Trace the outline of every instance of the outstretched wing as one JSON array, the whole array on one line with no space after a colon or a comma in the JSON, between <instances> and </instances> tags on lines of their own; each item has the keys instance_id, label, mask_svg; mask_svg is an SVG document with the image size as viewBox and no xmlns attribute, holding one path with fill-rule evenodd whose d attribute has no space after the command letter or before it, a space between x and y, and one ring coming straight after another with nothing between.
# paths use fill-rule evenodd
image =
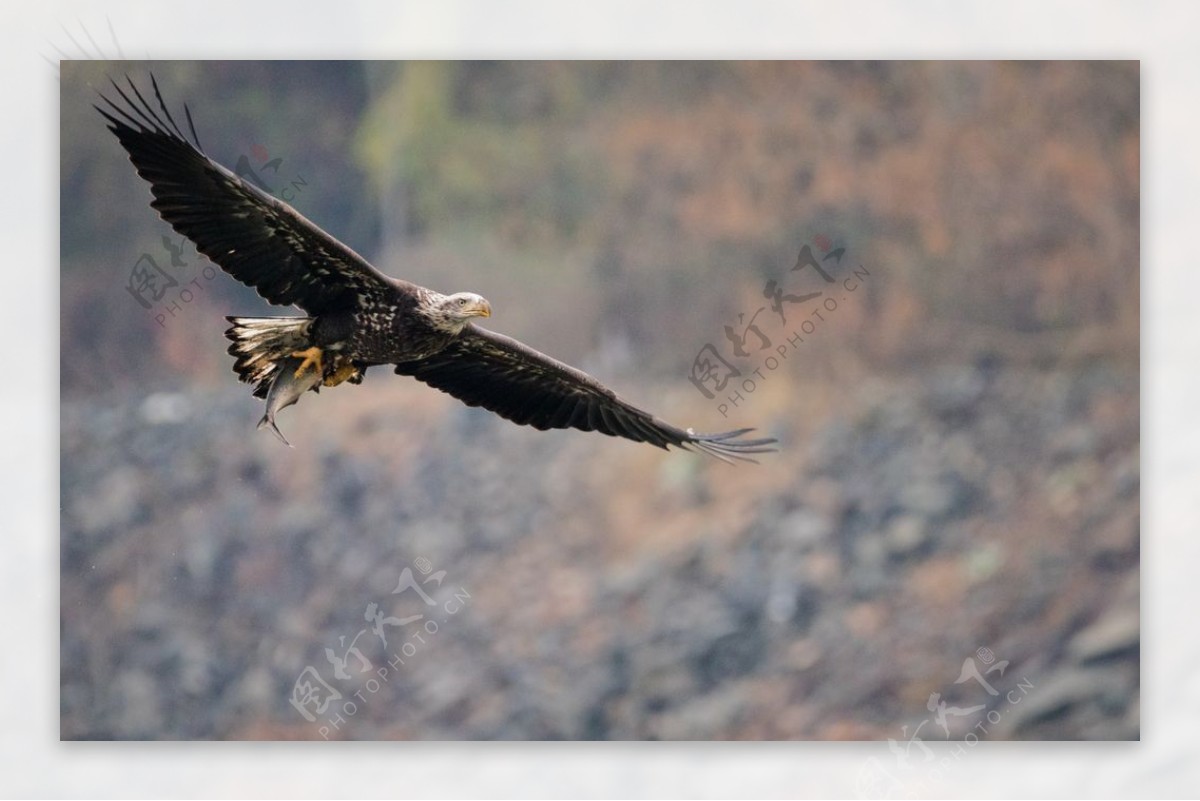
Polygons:
<instances>
[{"instance_id":1,"label":"outstretched wing","mask_svg":"<svg viewBox=\"0 0 1200 801\"><path fill-rule=\"evenodd\" d=\"M128 76L128 87L137 103L114 80L112 84L125 106L101 95L108 108L97 107L130 157L139 175L150 183L154 199L151 204L174 229L191 240L202 253L237 280L256 289L260 295L273 304L299 306L313 315L375 305L407 285L380 273L356 253L284 203L202 154L189 111L185 110L193 142L189 142L171 116L152 76L151 80L161 115L148 103Z\"/></svg>"},{"instance_id":2,"label":"outstretched wing","mask_svg":"<svg viewBox=\"0 0 1200 801\"><path fill-rule=\"evenodd\" d=\"M470 405L485 408L517 424L533 426L539 430L573 428L650 443L666 450L669 446L701 450L726 461L733 459L755 461L748 455L773 451L774 438L740 439L754 429L743 429L717 434L697 434L676 428L625 402L596 379L508 337L469 324L451 345L429 358L397 364L395 372L415 378Z\"/></svg>"}]
</instances>

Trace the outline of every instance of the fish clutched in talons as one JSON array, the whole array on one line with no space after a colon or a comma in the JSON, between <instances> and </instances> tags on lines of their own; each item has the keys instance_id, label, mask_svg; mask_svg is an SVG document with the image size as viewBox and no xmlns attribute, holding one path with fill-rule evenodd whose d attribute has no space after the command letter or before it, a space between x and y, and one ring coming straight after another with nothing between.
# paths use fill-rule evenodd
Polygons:
<instances>
[{"instance_id":1,"label":"fish clutched in talons","mask_svg":"<svg viewBox=\"0 0 1200 801\"><path fill-rule=\"evenodd\" d=\"M257 429L268 427L287 447L292 447L275 423L275 417L279 411L298 402L299 398L306 392L316 387L322 382L321 370L307 370L301 359L294 356L282 361L267 393L265 414L258 424Z\"/></svg>"}]
</instances>

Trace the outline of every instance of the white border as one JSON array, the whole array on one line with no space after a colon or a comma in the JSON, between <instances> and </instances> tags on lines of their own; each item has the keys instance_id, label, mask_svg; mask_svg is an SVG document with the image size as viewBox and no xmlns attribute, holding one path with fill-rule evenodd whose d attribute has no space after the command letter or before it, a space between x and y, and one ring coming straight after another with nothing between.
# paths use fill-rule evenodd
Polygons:
<instances>
[{"instance_id":1,"label":"white border","mask_svg":"<svg viewBox=\"0 0 1200 801\"><path fill-rule=\"evenodd\" d=\"M72 48L62 29L86 24L103 47L108 16L128 57L223 58L599 57L962 58L1135 58L1143 60L1143 343L1145 440L1143 467L1143 742L1130 744L985 744L936 791L949 797L1182 795L1200 789L1200 641L1194 621L1200 563L1200 358L1200 328L1193 308L1200 293L1200 265L1193 255L1200 181L1198 114L1200 4L1181 2L736 2L422 2L418 3L194 2L181 3L51 2L0 11L0 56L4 61L0 226L3 230L5 380L0 405L7 454L0 494L4 514L0 584L5 610L0 682L6 700L0 730L0 789L5 795L151 797L248 795L290 797L349 796L854 796L857 772L868 755L886 756L886 746L843 744L115 744L58 742L58 435L58 86L53 70L38 56Z\"/></svg>"}]
</instances>

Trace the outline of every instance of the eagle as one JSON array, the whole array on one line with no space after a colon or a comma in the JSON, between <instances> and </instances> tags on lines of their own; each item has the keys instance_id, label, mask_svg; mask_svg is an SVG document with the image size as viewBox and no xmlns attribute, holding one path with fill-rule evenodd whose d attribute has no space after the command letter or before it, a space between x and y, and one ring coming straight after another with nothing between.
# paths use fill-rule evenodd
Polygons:
<instances>
[{"instance_id":1,"label":"eagle","mask_svg":"<svg viewBox=\"0 0 1200 801\"><path fill-rule=\"evenodd\" d=\"M595 378L511 338L475 325L474 319L491 317L491 304L478 294L463 291L447 295L385 274L284 202L204 155L189 108L183 107L190 138L178 126L151 74L156 109L127 75L127 87L109 79L121 103L98 91L103 106L93 104L152 191L151 207L177 232L191 241L200 253L273 305L300 307L306 317L228 318L229 351L239 380L254 385L253 396L266 399L267 409L259 428L267 424L283 440L274 422L274 412L297 401L307 391L361 381L369 367L386 364L471 406L482 407L514 423L542 430L575 428L667 448L698 450L722 460L755 461L751 456L776 450L774 438L746 438L752 427L708 435L678 428L627 402Z\"/></svg>"}]
</instances>

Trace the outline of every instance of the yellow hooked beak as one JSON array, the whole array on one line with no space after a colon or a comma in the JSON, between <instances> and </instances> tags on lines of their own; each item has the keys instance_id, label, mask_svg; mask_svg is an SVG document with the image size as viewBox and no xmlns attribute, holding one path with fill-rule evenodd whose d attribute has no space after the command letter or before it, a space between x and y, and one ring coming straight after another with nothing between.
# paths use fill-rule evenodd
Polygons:
<instances>
[{"instance_id":1,"label":"yellow hooked beak","mask_svg":"<svg viewBox=\"0 0 1200 801\"><path fill-rule=\"evenodd\" d=\"M486 318L491 316L491 307L489 302L485 299L481 299L474 307L474 312L475 316L485 317Z\"/></svg>"}]
</instances>

